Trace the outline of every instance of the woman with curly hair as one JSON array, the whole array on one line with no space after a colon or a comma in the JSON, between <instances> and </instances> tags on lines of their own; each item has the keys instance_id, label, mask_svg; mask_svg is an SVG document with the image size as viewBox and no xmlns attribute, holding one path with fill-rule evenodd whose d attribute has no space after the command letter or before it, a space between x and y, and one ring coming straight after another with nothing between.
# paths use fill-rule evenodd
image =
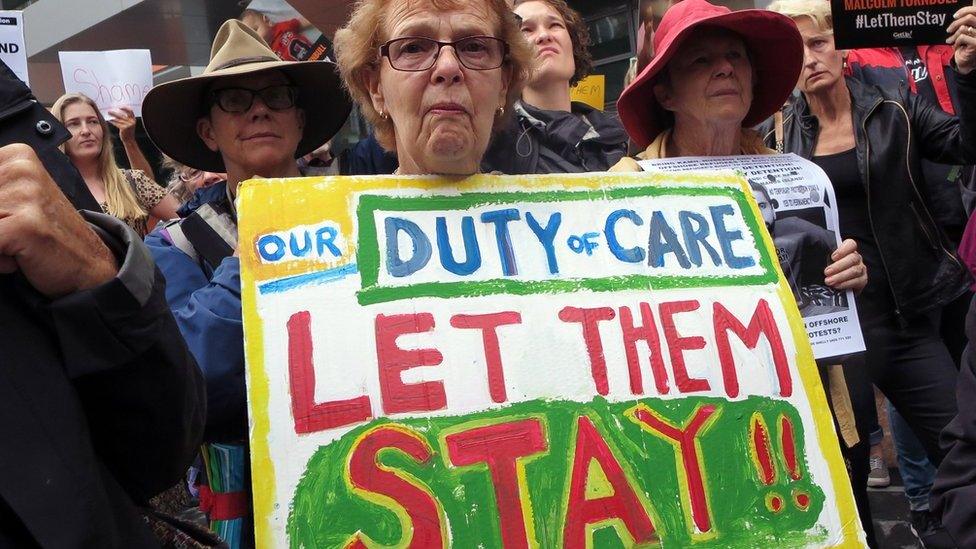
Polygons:
<instances>
[{"instance_id":1,"label":"woman with curly hair","mask_svg":"<svg viewBox=\"0 0 976 549\"><path fill-rule=\"evenodd\" d=\"M485 159L485 169L511 174L605 171L626 154L627 135L617 119L585 104L570 101L570 89L589 74L592 68L592 59L589 50L590 40L585 21L563 0L515 0L514 12L519 19L522 33L534 49L535 67L529 81L514 109L515 122L495 139Z\"/></svg>"}]
</instances>

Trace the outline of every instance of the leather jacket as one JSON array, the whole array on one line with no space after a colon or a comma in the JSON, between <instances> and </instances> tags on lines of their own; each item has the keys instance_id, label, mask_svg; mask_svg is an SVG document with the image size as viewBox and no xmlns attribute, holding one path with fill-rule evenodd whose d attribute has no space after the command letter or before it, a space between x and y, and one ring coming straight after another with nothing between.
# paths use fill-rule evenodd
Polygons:
<instances>
[{"instance_id":1,"label":"leather jacket","mask_svg":"<svg viewBox=\"0 0 976 549\"><path fill-rule=\"evenodd\" d=\"M931 192L922 176L921 159L950 164L976 164L976 71L964 76L951 69L951 77L956 79L960 95L958 118L945 113L936 106L903 90L886 90L864 84L853 78L845 78L852 100L852 111L858 168L867 195L869 220L877 242L895 306L894 315L903 324L913 317L946 304L962 294L968 286L970 275L956 254L953 246L933 218L931 211ZM818 120L810 111L804 96L799 93L784 108L782 151L811 159L819 136ZM768 146L778 148L771 119L760 128Z\"/></svg>"}]
</instances>

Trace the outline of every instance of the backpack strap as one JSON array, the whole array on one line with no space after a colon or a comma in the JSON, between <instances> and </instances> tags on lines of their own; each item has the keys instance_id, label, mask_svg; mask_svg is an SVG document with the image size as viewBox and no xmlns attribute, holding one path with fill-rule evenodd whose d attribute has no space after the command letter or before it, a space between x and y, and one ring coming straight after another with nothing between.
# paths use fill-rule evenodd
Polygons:
<instances>
[{"instance_id":1,"label":"backpack strap","mask_svg":"<svg viewBox=\"0 0 976 549\"><path fill-rule=\"evenodd\" d=\"M193 259L198 262L202 259L215 268L225 258L233 255L238 243L236 223L227 208L219 203L209 203L201 206L185 218L167 223L163 229L168 241Z\"/></svg>"}]
</instances>

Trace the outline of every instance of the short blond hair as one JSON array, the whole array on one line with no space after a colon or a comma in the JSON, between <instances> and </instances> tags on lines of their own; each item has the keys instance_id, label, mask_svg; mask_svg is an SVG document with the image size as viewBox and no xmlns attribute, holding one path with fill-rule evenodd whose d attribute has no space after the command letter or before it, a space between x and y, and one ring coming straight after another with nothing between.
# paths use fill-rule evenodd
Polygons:
<instances>
[{"instance_id":1,"label":"short blond hair","mask_svg":"<svg viewBox=\"0 0 976 549\"><path fill-rule=\"evenodd\" d=\"M822 32L833 33L833 28L831 10L830 4L828 0L777 0L768 6L769 10L782 14L795 20L801 17L807 17L813 20Z\"/></svg>"},{"instance_id":2,"label":"short blond hair","mask_svg":"<svg viewBox=\"0 0 976 549\"><path fill-rule=\"evenodd\" d=\"M503 66L510 70L510 79L503 113L496 113L492 129L493 133L502 127L504 119L511 113L513 104L520 96L530 74L533 55L506 0L358 0L347 24L336 32L334 40L339 68L343 81L351 96L358 104L365 118L374 128L376 139L388 151L395 152L395 129L390 117L382 117L373 106L368 87L368 76L379 69L380 60L379 48L389 37L385 35L390 7L398 2L417 1L430 5L433 10L453 10L468 6L485 6L488 11L496 16L497 36L508 44L509 52Z\"/></svg>"}]
</instances>

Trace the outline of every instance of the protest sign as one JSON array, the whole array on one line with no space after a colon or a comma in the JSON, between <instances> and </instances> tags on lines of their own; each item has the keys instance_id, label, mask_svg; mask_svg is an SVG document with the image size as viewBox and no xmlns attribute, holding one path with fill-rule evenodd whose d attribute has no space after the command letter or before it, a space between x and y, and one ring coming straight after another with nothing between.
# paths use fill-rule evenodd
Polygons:
<instances>
[{"instance_id":1,"label":"protest sign","mask_svg":"<svg viewBox=\"0 0 976 549\"><path fill-rule=\"evenodd\" d=\"M605 104L605 75L593 74L579 81L576 86L572 87L570 91L572 101L576 101L584 103L600 111L604 110Z\"/></svg>"},{"instance_id":2,"label":"protest sign","mask_svg":"<svg viewBox=\"0 0 976 549\"><path fill-rule=\"evenodd\" d=\"M832 421L796 306L744 179L728 174L588 174L553 176L473 176L460 182L430 177L345 177L247 181L239 192L241 269L256 536L261 547L631 547L635 546L786 547L862 546L864 541Z\"/></svg>"},{"instance_id":3,"label":"protest sign","mask_svg":"<svg viewBox=\"0 0 976 549\"><path fill-rule=\"evenodd\" d=\"M690 157L640 161L643 169L673 172L704 170L735 170L746 177L762 212L770 208L766 224L773 239L779 262L796 300L816 358L821 359L863 351L865 347L852 290L837 291L825 285L823 271L830 262L830 254L842 242L833 187L823 170L817 165L794 154L780 155L745 155L722 157Z\"/></svg>"},{"instance_id":4,"label":"protest sign","mask_svg":"<svg viewBox=\"0 0 976 549\"><path fill-rule=\"evenodd\" d=\"M947 26L952 22L954 13L963 7L971 5L970 1L962 0L831 0L831 8L835 46L838 50L843 49L945 44Z\"/></svg>"},{"instance_id":5,"label":"protest sign","mask_svg":"<svg viewBox=\"0 0 976 549\"><path fill-rule=\"evenodd\" d=\"M113 50L100 52L59 52L62 75L66 93L82 93L93 99L105 118L113 118L107 113L110 109L126 106L132 109L136 116L141 116L142 101L153 85L153 77L151 59L149 50Z\"/></svg>"},{"instance_id":6,"label":"protest sign","mask_svg":"<svg viewBox=\"0 0 976 549\"><path fill-rule=\"evenodd\" d=\"M23 12L19 11L6 11L0 10L0 58L15 74L21 80L29 86L27 64L26 46L24 37Z\"/></svg>"}]
</instances>

